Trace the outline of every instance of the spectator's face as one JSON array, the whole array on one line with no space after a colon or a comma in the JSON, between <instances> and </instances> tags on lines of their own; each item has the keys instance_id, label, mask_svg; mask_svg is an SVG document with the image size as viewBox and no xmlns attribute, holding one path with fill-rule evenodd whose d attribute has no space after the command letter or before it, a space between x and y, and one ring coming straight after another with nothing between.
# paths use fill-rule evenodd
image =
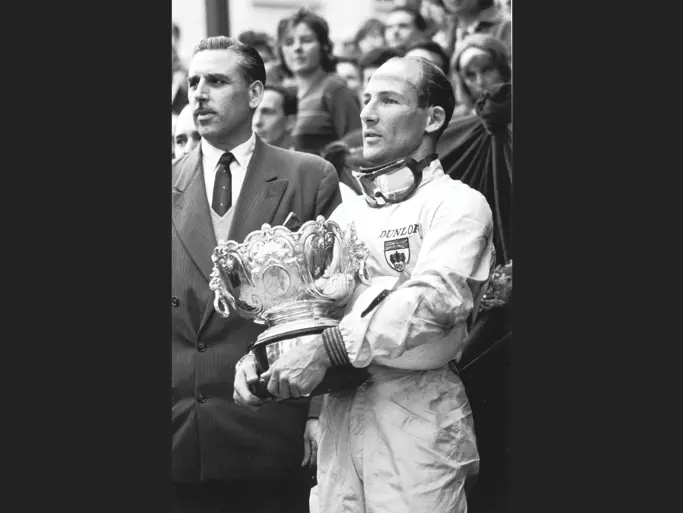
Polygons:
<instances>
[{"instance_id":1,"label":"spectator's face","mask_svg":"<svg viewBox=\"0 0 683 513\"><path fill-rule=\"evenodd\" d=\"M444 5L449 12L453 14L458 14L468 12L473 12L477 10L478 0L443 0Z\"/></svg>"},{"instance_id":2,"label":"spectator's face","mask_svg":"<svg viewBox=\"0 0 683 513\"><path fill-rule=\"evenodd\" d=\"M420 57L430 61L440 68L443 71L445 64L442 58L438 54L419 48L421 49L415 49L407 52L406 57L410 56L413 57Z\"/></svg>"},{"instance_id":3,"label":"spectator's face","mask_svg":"<svg viewBox=\"0 0 683 513\"><path fill-rule=\"evenodd\" d=\"M256 111L253 120L253 130L266 142L270 144L277 144L287 132L289 117L285 115L283 105L283 97L279 92L271 90L265 90L263 98Z\"/></svg>"},{"instance_id":4,"label":"spectator's face","mask_svg":"<svg viewBox=\"0 0 683 513\"><path fill-rule=\"evenodd\" d=\"M420 12L425 20L430 20L439 27L443 27L446 21L447 17L446 13L444 9L441 5L436 2L428 0L426 0L421 3Z\"/></svg>"},{"instance_id":5,"label":"spectator's face","mask_svg":"<svg viewBox=\"0 0 683 513\"><path fill-rule=\"evenodd\" d=\"M393 47L401 45L408 47L422 39L422 34L417 28L414 23L413 17L409 12L401 11L397 11L390 14L386 23L385 35L388 46Z\"/></svg>"},{"instance_id":6,"label":"spectator's face","mask_svg":"<svg viewBox=\"0 0 683 513\"><path fill-rule=\"evenodd\" d=\"M305 75L316 71L320 68L321 56L321 46L315 34L306 23L300 23L289 30L282 42L282 51L286 65L296 75Z\"/></svg>"},{"instance_id":7,"label":"spectator's face","mask_svg":"<svg viewBox=\"0 0 683 513\"><path fill-rule=\"evenodd\" d=\"M222 145L228 139L241 132L250 130L253 109L258 106L262 95L262 84L258 82L247 84L239 63L239 57L233 50L203 50L193 56L189 69L189 103L193 113L196 126L200 135L213 145Z\"/></svg>"},{"instance_id":8,"label":"spectator's face","mask_svg":"<svg viewBox=\"0 0 683 513\"><path fill-rule=\"evenodd\" d=\"M371 31L366 34L364 38L358 41L358 47L361 54L365 54L376 48L381 48L387 45L383 33L379 31Z\"/></svg>"},{"instance_id":9,"label":"spectator's face","mask_svg":"<svg viewBox=\"0 0 683 513\"><path fill-rule=\"evenodd\" d=\"M345 79L348 88L350 89L357 95L359 91L361 84L361 80L359 75L359 71L357 67L351 63L347 62L339 62L336 67L336 71L338 75Z\"/></svg>"},{"instance_id":10,"label":"spectator's face","mask_svg":"<svg viewBox=\"0 0 683 513\"><path fill-rule=\"evenodd\" d=\"M416 61L392 59L377 69L371 78L363 97L364 108L361 113L363 140L363 157L376 165L387 163L393 160L412 155L421 144L429 118L429 110L418 107L418 89L420 85L421 67Z\"/></svg>"},{"instance_id":11,"label":"spectator's face","mask_svg":"<svg viewBox=\"0 0 683 513\"><path fill-rule=\"evenodd\" d=\"M193 150L199 143L201 139L193 120L192 111L189 107L185 107L181 112L177 119L175 126L174 139L174 153L177 158Z\"/></svg>"},{"instance_id":12,"label":"spectator's face","mask_svg":"<svg viewBox=\"0 0 683 513\"><path fill-rule=\"evenodd\" d=\"M475 102L484 92L492 90L494 86L498 85L503 83L503 78L491 54L478 48L471 47L463 51L460 57L460 76L463 82L469 91Z\"/></svg>"}]
</instances>

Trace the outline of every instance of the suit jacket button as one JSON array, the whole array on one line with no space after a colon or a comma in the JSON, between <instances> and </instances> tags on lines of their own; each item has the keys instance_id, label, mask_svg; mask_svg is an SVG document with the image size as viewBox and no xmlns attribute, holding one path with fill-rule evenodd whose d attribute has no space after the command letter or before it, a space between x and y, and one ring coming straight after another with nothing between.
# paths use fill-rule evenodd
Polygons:
<instances>
[{"instance_id":1,"label":"suit jacket button","mask_svg":"<svg viewBox=\"0 0 683 513\"><path fill-rule=\"evenodd\" d=\"M207 399L202 393L198 393L196 396L197 401L200 403L204 403L208 400Z\"/></svg>"},{"instance_id":2,"label":"suit jacket button","mask_svg":"<svg viewBox=\"0 0 683 513\"><path fill-rule=\"evenodd\" d=\"M206 351L207 347L203 342L199 342L197 345L197 347L198 351L202 352Z\"/></svg>"},{"instance_id":3,"label":"suit jacket button","mask_svg":"<svg viewBox=\"0 0 683 513\"><path fill-rule=\"evenodd\" d=\"M174 307L178 307L180 303L178 298L174 296L172 298L172 306Z\"/></svg>"}]
</instances>

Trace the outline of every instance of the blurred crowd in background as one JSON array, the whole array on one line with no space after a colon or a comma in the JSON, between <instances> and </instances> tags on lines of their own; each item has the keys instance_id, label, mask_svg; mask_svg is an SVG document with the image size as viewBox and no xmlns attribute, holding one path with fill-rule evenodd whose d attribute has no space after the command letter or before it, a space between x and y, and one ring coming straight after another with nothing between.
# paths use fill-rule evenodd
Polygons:
<instances>
[{"instance_id":1,"label":"blurred crowd in background","mask_svg":"<svg viewBox=\"0 0 683 513\"><path fill-rule=\"evenodd\" d=\"M462 117L475 114L475 105L484 93L511 80L511 0L394 0L392 9L380 18L370 18L359 26L353 38L333 46L327 20L309 10L301 9L281 20L270 33L247 30L237 35L238 39L255 47L265 62L267 71L266 92L253 120L253 129L265 141L273 145L320 155L333 163L339 171L344 194L361 191L349 171L362 164L361 150L362 144L360 114L363 103L363 90L373 72L391 57L408 55L426 58L438 65L450 79L456 94L457 103L451 123L455 123ZM187 109L187 65L178 57L179 26L172 26L172 59L173 65L172 100L172 157L177 158L194 147L200 136L194 128L191 114Z\"/></svg>"}]
</instances>

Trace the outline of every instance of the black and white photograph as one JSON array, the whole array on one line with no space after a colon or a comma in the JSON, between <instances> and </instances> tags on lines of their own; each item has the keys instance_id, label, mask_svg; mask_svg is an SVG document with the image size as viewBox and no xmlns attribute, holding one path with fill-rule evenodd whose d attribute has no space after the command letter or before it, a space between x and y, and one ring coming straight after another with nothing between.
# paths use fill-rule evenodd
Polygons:
<instances>
[{"instance_id":1,"label":"black and white photograph","mask_svg":"<svg viewBox=\"0 0 683 513\"><path fill-rule=\"evenodd\" d=\"M511 513L512 285L513 250L512 171L512 1L499 0L171 0L171 165L172 169L171 238L171 500L173 513Z\"/></svg>"}]
</instances>

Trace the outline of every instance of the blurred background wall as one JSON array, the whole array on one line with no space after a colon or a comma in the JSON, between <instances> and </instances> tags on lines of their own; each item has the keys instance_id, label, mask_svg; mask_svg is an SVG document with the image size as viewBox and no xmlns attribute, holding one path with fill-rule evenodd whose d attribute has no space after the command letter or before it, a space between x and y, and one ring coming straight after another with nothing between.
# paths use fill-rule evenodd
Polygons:
<instances>
[{"instance_id":1,"label":"blurred background wall","mask_svg":"<svg viewBox=\"0 0 683 513\"><path fill-rule=\"evenodd\" d=\"M393 5L393 0L312 0L308 1L276 0L172 0L172 20L179 26L181 33L179 52L183 61L188 62L193 47L203 37L222 34L235 37L245 30L261 31L275 36L278 21L297 10L300 6L305 6L324 17L330 25L330 35L335 44L340 44L344 40L351 38L362 22L371 17L383 18ZM226 27L230 34L225 34L226 30L219 27Z\"/></svg>"}]
</instances>

